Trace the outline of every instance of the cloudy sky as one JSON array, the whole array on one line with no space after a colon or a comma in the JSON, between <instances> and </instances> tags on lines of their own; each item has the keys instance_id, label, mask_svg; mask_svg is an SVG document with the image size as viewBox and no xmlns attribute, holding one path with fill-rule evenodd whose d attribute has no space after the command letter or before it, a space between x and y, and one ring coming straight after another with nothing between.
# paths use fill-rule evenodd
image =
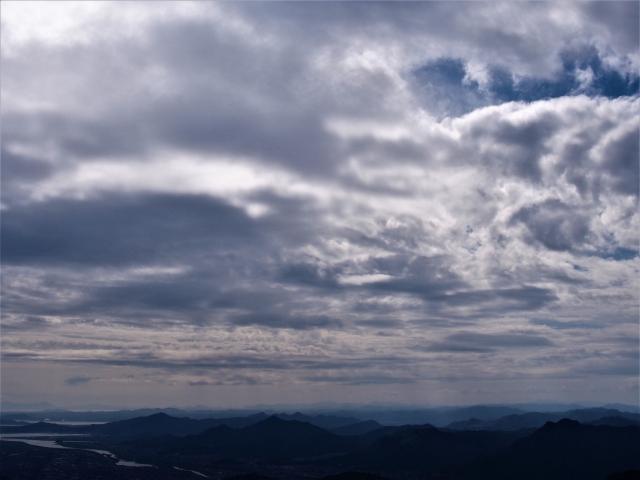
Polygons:
<instances>
[{"instance_id":1,"label":"cloudy sky","mask_svg":"<svg viewBox=\"0 0 640 480\"><path fill-rule=\"evenodd\" d=\"M2 2L2 400L14 402L48 401L59 406L99 403L121 406L205 405L228 408L260 403L375 402L438 405L536 401L638 402L639 333L638 182L639 177L638 2L567 3L153 2Z\"/></svg>"}]
</instances>

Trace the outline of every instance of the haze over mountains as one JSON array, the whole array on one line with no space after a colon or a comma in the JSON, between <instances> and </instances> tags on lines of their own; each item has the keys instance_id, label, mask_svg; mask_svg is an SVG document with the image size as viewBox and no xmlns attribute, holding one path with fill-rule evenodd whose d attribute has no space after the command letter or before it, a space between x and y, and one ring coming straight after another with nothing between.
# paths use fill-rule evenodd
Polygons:
<instances>
[{"instance_id":1,"label":"haze over mountains","mask_svg":"<svg viewBox=\"0 0 640 480\"><path fill-rule=\"evenodd\" d=\"M174 470L217 478L254 474L285 480L303 477L318 478L355 471L392 479L442 478L466 480L550 479L567 480L604 479L617 472L640 470L640 414L605 408L574 409L563 412L533 412L513 413L514 407L477 406L441 410L407 411L417 415L441 415L439 423L451 418L467 417L439 428L431 424L384 425L370 418L362 419L363 411L355 411L349 416L323 414L283 413L269 415L263 412L243 416L198 419L172 416L162 412L100 424L82 425L36 421L38 417L75 414L104 416L107 412L11 412L2 414L0 432L5 438L3 445L14 455L5 457L0 473L18 471L27 448L8 441L6 436L25 438L32 434L52 435L57 445L70 448L109 452L116 457L143 465L149 478L170 478ZM61 475L87 460L84 453L74 452L75 463L53 462L57 455L70 456L70 452L51 449L49 454L39 453L51 470ZM370 414L393 417L394 411L381 410ZM108 414L125 416L135 412L108 412ZM127 479L126 467L122 465L119 475ZM480 415L483 419L469 418L470 414Z\"/></svg>"},{"instance_id":2,"label":"haze over mountains","mask_svg":"<svg viewBox=\"0 0 640 480\"><path fill-rule=\"evenodd\" d=\"M457 407L423 407L408 405L368 405L327 403L303 405L260 405L234 409L211 409L205 406L200 406L187 409L173 407L163 408L122 409L113 407L97 409L64 409L56 408L49 404L47 408L40 408L36 410L18 408L22 405L2 402L2 411L13 416L17 413L26 414L30 420L81 421L107 422L151 415L160 412L176 417L188 417L194 419L246 418L256 414L276 414L284 418L308 421L322 427L328 426L337 427L364 420L373 420L386 425L416 424L429 423L441 427L457 421L464 421L475 418L485 421L495 420L508 415L517 415L534 412L539 413L560 413L574 410L607 409L630 413L640 413L640 407L626 404L597 404L587 407L582 404L551 402L509 405L477 405Z\"/></svg>"}]
</instances>

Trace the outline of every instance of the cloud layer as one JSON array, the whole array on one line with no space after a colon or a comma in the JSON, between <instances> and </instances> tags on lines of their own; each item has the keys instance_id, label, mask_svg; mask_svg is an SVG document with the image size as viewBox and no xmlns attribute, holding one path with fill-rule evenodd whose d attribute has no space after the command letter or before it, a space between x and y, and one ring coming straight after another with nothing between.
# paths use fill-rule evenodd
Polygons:
<instances>
[{"instance_id":1,"label":"cloud layer","mask_svg":"<svg viewBox=\"0 0 640 480\"><path fill-rule=\"evenodd\" d=\"M543 398L637 402L638 392L638 127L638 22L638 2L558 4L542 3L357 3L97 3L85 4L10 3L2 6L2 347L3 399L82 403L151 404L161 395L170 403L238 406L245 403L326 400L460 403L522 401Z\"/></svg>"}]
</instances>

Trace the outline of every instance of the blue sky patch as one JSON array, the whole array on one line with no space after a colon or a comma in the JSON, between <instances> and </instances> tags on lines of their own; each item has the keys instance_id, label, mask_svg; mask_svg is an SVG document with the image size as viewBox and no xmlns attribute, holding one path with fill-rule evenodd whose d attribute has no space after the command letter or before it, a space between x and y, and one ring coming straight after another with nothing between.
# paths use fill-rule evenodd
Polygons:
<instances>
[{"instance_id":1,"label":"blue sky patch","mask_svg":"<svg viewBox=\"0 0 640 480\"><path fill-rule=\"evenodd\" d=\"M639 251L622 247L618 247L611 252L601 252L596 255L606 259L612 259L617 261L628 260L635 258L639 255Z\"/></svg>"},{"instance_id":2,"label":"blue sky patch","mask_svg":"<svg viewBox=\"0 0 640 480\"><path fill-rule=\"evenodd\" d=\"M523 101L528 102L565 96L583 94L593 97L600 96L611 98L636 95L639 89L639 74L624 73L607 67L594 47L588 47L578 50L564 51L561 56L562 69L557 72L554 79L547 79L532 77L515 78L513 74L503 67L493 66L489 67L489 80L486 89L482 90L477 82L469 79L465 82L466 68L463 60L451 58L440 58L413 72L427 109L443 115L458 116L482 106L513 101Z\"/></svg>"}]
</instances>

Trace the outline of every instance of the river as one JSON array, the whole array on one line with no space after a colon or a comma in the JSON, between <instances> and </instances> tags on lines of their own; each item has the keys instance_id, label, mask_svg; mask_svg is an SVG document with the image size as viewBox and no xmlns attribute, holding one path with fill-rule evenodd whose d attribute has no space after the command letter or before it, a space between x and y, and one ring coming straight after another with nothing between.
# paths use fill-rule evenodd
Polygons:
<instances>
[{"instance_id":1,"label":"river","mask_svg":"<svg viewBox=\"0 0 640 480\"><path fill-rule=\"evenodd\" d=\"M52 440L38 440L32 438L43 437L48 437L59 436L66 437L71 435L59 434L35 434L4 434L0 435L0 440L5 441L17 441L31 445L40 447L62 449L76 449L74 448L62 446L56 443ZM97 453L114 458L114 459L118 460L117 465L133 467L149 467L156 468L152 465L148 464L143 464L132 461L126 461L118 458L110 452L102 450L88 449L79 449Z\"/></svg>"}]
</instances>

